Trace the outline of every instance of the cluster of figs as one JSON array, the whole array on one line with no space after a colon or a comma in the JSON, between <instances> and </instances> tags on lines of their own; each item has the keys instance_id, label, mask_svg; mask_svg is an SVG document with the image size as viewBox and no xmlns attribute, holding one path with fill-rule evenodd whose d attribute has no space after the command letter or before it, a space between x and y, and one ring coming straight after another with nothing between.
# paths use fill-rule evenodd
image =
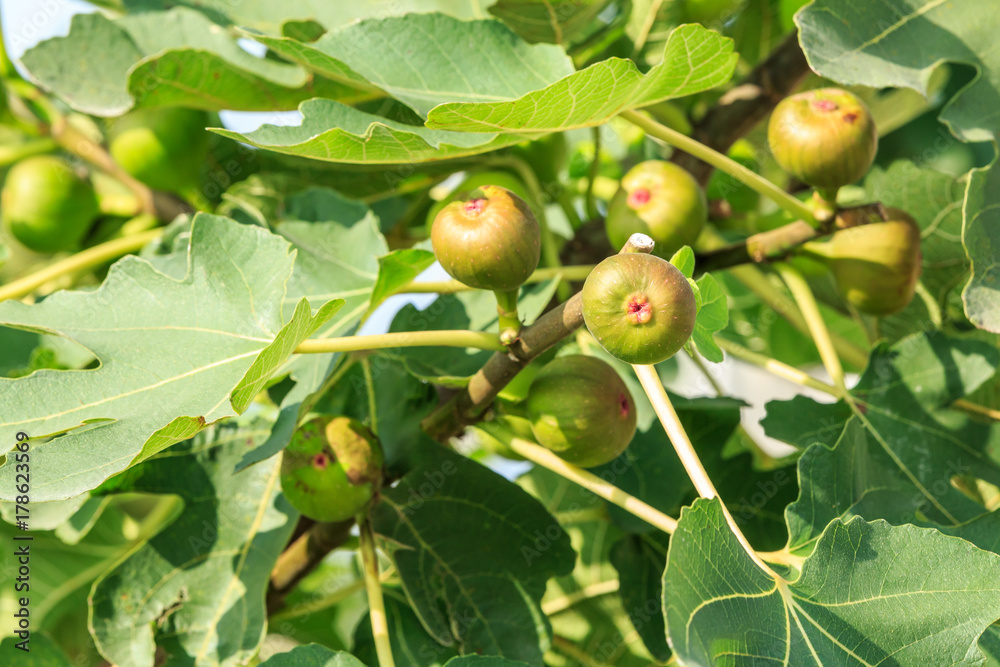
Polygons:
<instances>
[{"instance_id":1,"label":"cluster of figs","mask_svg":"<svg viewBox=\"0 0 1000 667\"><path fill-rule=\"evenodd\" d=\"M638 164L626 174L608 207L605 232L613 246L624 250L601 261L590 273L582 289L582 315L591 334L612 357L632 365L656 364L672 356L688 342L695 324L697 304L690 282L667 258L683 246L695 243L708 219L708 205L702 188L687 171L667 161L649 160ZM560 355L538 368L528 367L529 386L504 418L513 426L507 433L525 434L570 463L587 469L610 462L625 451L636 431L636 403L621 375L608 363L592 355ZM535 213L515 183L468 181L433 211L430 232L435 255L446 272L469 287L496 292L502 331L512 315L516 323L501 339L508 344L517 340L516 302L519 289L539 265L542 237ZM839 89L821 89L788 97L777 106L769 125L769 142L775 158L784 169L828 199L835 196L838 188L858 180L872 165L878 140L869 110L853 94ZM354 420L335 418L310 421L296 435L285 454L282 482L286 494L304 513L318 520L340 520L363 510L378 490L383 455L374 436ZM837 231L826 242L809 244L805 252L827 264L845 300L864 313L883 315L897 312L910 303L920 271L920 230L906 213L890 209L887 219ZM655 241L653 253L633 252L629 239L638 232Z\"/></svg>"}]
</instances>

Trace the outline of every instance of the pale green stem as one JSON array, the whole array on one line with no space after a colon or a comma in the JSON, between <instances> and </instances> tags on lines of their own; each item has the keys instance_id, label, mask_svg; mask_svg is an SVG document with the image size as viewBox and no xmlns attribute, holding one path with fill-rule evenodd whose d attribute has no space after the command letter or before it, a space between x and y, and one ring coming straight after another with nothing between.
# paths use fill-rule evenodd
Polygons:
<instances>
[{"instance_id":1,"label":"pale green stem","mask_svg":"<svg viewBox=\"0 0 1000 667\"><path fill-rule=\"evenodd\" d=\"M472 290L475 289L457 280L448 280L446 281L412 281L395 290L392 294L429 293L446 294ZM575 265L550 268L537 269L525 282L525 284L544 282L559 277L566 281L577 281L584 280L593 269L595 265Z\"/></svg>"},{"instance_id":2,"label":"pale green stem","mask_svg":"<svg viewBox=\"0 0 1000 667\"><path fill-rule=\"evenodd\" d=\"M358 521L360 537L360 547L364 568L364 575L368 598L370 622L378 660L380 667L395 667L392 651L383 596L374 536L370 521L367 515L358 516Z\"/></svg>"},{"instance_id":3,"label":"pale green stem","mask_svg":"<svg viewBox=\"0 0 1000 667\"><path fill-rule=\"evenodd\" d=\"M269 617L269 623L274 625L281 621L309 615L333 607L365 589L366 585L365 579L360 579L321 598L310 602L302 602L278 612ZM384 583L390 579L395 572L394 568L390 567L380 574L380 582Z\"/></svg>"},{"instance_id":4,"label":"pale green stem","mask_svg":"<svg viewBox=\"0 0 1000 667\"><path fill-rule=\"evenodd\" d=\"M589 167L587 188L585 194L585 209L587 214L590 219L595 219L599 217L599 213L594 195L594 182L599 172L600 164L601 138L601 129L598 125L597 127L592 128L592 134L594 146L594 156Z\"/></svg>"},{"instance_id":5,"label":"pale green stem","mask_svg":"<svg viewBox=\"0 0 1000 667\"><path fill-rule=\"evenodd\" d=\"M511 437L508 444L513 451L527 459L577 484L598 496L616 505L669 534L675 531L677 523L675 519L663 513L590 472L567 462L549 450L535 443L522 438Z\"/></svg>"},{"instance_id":6,"label":"pale green stem","mask_svg":"<svg viewBox=\"0 0 1000 667\"><path fill-rule=\"evenodd\" d=\"M506 347L501 343L498 334L461 330L439 330L390 333L385 334L324 339L310 339L302 342L293 352L300 354L313 354L339 352L349 352L390 348L423 347L427 346L473 348L496 351L505 351Z\"/></svg>"},{"instance_id":7,"label":"pale green stem","mask_svg":"<svg viewBox=\"0 0 1000 667\"><path fill-rule=\"evenodd\" d=\"M574 661L586 667L609 667L609 663L598 661L585 651L568 639L559 635L553 635L552 642L554 648L559 652L570 658Z\"/></svg>"},{"instance_id":8,"label":"pale green stem","mask_svg":"<svg viewBox=\"0 0 1000 667\"><path fill-rule=\"evenodd\" d=\"M715 498L720 500L720 506L732 531L745 551L760 569L777 580L782 580L773 570L764 563L745 537L712 483L672 404L654 367L649 365L633 365L634 370L682 464L700 496L707 499Z\"/></svg>"},{"instance_id":9,"label":"pale green stem","mask_svg":"<svg viewBox=\"0 0 1000 667\"><path fill-rule=\"evenodd\" d=\"M709 164L743 183L760 194L768 198L795 217L814 224L815 220L812 210L803 203L763 177L721 153L710 148L694 139L644 116L633 110L621 112L620 116L644 130L648 134L661 140Z\"/></svg>"},{"instance_id":10,"label":"pale green stem","mask_svg":"<svg viewBox=\"0 0 1000 667\"><path fill-rule=\"evenodd\" d=\"M802 386L814 389L828 394L832 396L837 396L837 388L814 378L806 373L794 367L743 347L722 337L716 336L715 340L719 347L731 355L760 367L779 377Z\"/></svg>"},{"instance_id":11,"label":"pale green stem","mask_svg":"<svg viewBox=\"0 0 1000 667\"><path fill-rule=\"evenodd\" d=\"M510 291L498 290L494 292L497 302L497 309L500 341L506 345L513 344L519 337L521 326L517 310L517 301L519 288Z\"/></svg>"},{"instance_id":12,"label":"pale green stem","mask_svg":"<svg viewBox=\"0 0 1000 667\"><path fill-rule=\"evenodd\" d=\"M157 228L131 236L115 239L87 249L52 264L34 273L0 287L0 301L23 298L48 282L63 276L76 273L99 266L110 260L138 250L161 235L163 229Z\"/></svg>"},{"instance_id":13,"label":"pale green stem","mask_svg":"<svg viewBox=\"0 0 1000 667\"><path fill-rule=\"evenodd\" d=\"M587 586L579 590L551 600L542 604L542 611L547 617L563 612L584 601L617 592L620 587L619 580L612 579Z\"/></svg>"},{"instance_id":14,"label":"pale green stem","mask_svg":"<svg viewBox=\"0 0 1000 667\"><path fill-rule=\"evenodd\" d=\"M942 324L942 313L940 305L921 280L916 283L916 293L924 303L928 311L929 316L933 324L939 329Z\"/></svg>"},{"instance_id":15,"label":"pale green stem","mask_svg":"<svg viewBox=\"0 0 1000 667\"><path fill-rule=\"evenodd\" d=\"M369 427L374 435L378 436L377 405L376 396L370 361L369 357L363 357L361 363L365 382L369 408L370 422Z\"/></svg>"},{"instance_id":16,"label":"pale green stem","mask_svg":"<svg viewBox=\"0 0 1000 667\"><path fill-rule=\"evenodd\" d=\"M783 262L775 265L777 270L793 295L804 317L824 365L841 397L851 401L846 385L843 368L827 326L823 318L817 302L808 283L798 271Z\"/></svg>"}]
</instances>

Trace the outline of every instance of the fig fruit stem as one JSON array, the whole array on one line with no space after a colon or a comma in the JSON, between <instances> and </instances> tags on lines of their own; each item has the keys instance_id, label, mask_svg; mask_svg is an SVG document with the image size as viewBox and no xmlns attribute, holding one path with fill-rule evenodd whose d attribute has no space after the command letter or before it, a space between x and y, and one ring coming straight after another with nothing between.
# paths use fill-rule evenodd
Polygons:
<instances>
[{"instance_id":1,"label":"fig fruit stem","mask_svg":"<svg viewBox=\"0 0 1000 667\"><path fill-rule=\"evenodd\" d=\"M671 517L586 470L565 461L556 454L536 443L520 437L510 436L506 442L513 451L528 460L557 474L642 519L653 526L671 534L676 530L677 520Z\"/></svg>"},{"instance_id":2,"label":"fig fruit stem","mask_svg":"<svg viewBox=\"0 0 1000 667\"><path fill-rule=\"evenodd\" d=\"M162 228L157 228L126 237L114 239L87 249L51 264L36 272L23 277L0 287L0 301L23 298L49 282L58 278L88 270L101 265L111 260L139 250L162 234Z\"/></svg>"},{"instance_id":3,"label":"fig fruit stem","mask_svg":"<svg viewBox=\"0 0 1000 667\"><path fill-rule=\"evenodd\" d=\"M494 292L497 302L497 307L500 342L507 346L511 345L518 339L521 328L521 323L518 316L517 307L519 288L514 290L498 290Z\"/></svg>"},{"instance_id":4,"label":"fig fruit stem","mask_svg":"<svg viewBox=\"0 0 1000 667\"><path fill-rule=\"evenodd\" d=\"M566 281L584 281L595 265L576 265L537 269L524 283L526 284L544 282L559 277ZM449 280L445 281L412 281L405 284L392 293L396 294L428 293L447 294L468 291L475 289L457 280Z\"/></svg>"},{"instance_id":5,"label":"fig fruit stem","mask_svg":"<svg viewBox=\"0 0 1000 667\"><path fill-rule=\"evenodd\" d=\"M473 348L497 351L503 351L507 349L500 341L500 337L493 333L459 330L439 330L390 333L376 335L356 336L326 339L312 339L302 342L293 352L300 354L312 354L411 347L428 347L426 346Z\"/></svg>"},{"instance_id":6,"label":"fig fruit stem","mask_svg":"<svg viewBox=\"0 0 1000 667\"><path fill-rule=\"evenodd\" d=\"M365 589L366 582L361 579L332 592L324 597L308 602L299 602L292 607L284 609L268 616L269 623L275 624L285 620L289 620L306 616L331 608ZM383 584L395 575L395 569L391 567L381 572L380 580Z\"/></svg>"},{"instance_id":7,"label":"fig fruit stem","mask_svg":"<svg viewBox=\"0 0 1000 667\"><path fill-rule=\"evenodd\" d=\"M599 218L599 213L594 194L594 182L599 174L600 164L601 138L601 126L592 128L592 137L594 145L594 155L589 166L587 184L585 194L585 209L587 216L591 219Z\"/></svg>"},{"instance_id":8,"label":"fig fruit stem","mask_svg":"<svg viewBox=\"0 0 1000 667\"><path fill-rule=\"evenodd\" d=\"M364 357L361 362L366 389L369 411L369 422L368 426L374 436L378 436L377 403L373 376L371 369L370 358Z\"/></svg>"},{"instance_id":9,"label":"fig fruit stem","mask_svg":"<svg viewBox=\"0 0 1000 667\"><path fill-rule=\"evenodd\" d=\"M692 138L665 126L633 110L621 112L620 117L643 129L647 134L680 149L726 173L772 201L795 217L808 222L815 222L812 210L808 206L763 177L735 161Z\"/></svg>"},{"instance_id":10,"label":"fig fruit stem","mask_svg":"<svg viewBox=\"0 0 1000 667\"><path fill-rule=\"evenodd\" d=\"M722 510L731 529L745 551L760 569L778 581L784 580L764 562L748 542L712 483L678 416L654 367L646 365L633 365L633 369L650 401L677 454L700 496L707 499L715 498L719 499Z\"/></svg>"},{"instance_id":11,"label":"fig fruit stem","mask_svg":"<svg viewBox=\"0 0 1000 667\"><path fill-rule=\"evenodd\" d=\"M363 515L358 517L360 540L360 549L364 568L364 576L368 599L371 626L379 667L395 667L392 651L382 590L382 586L373 530L368 515Z\"/></svg>"},{"instance_id":12,"label":"fig fruit stem","mask_svg":"<svg viewBox=\"0 0 1000 667\"><path fill-rule=\"evenodd\" d=\"M775 267L795 299L804 318L825 367L840 397L853 404L846 385L844 370L827 326L823 318L817 302L805 278L796 270L787 264L779 263Z\"/></svg>"}]
</instances>

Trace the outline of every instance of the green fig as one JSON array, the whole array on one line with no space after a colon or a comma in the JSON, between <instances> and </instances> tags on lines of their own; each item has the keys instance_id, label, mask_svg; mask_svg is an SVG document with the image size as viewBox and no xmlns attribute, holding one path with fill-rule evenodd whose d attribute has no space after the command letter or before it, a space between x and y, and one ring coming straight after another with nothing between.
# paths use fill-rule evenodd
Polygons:
<instances>
[{"instance_id":1,"label":"green fig","mask_svg":"<svg viewBox=\"0 0 1000 667\"><path fill-rule=\"evenodd\" d=\"M568 462L586 468L598 466L613 460L627 448L636 431L636 407L630 392L618 373L608 364L594 357L574 355L557 358L545 366L532 382L526 403L527 416L531 423L531 429L538 443L552 451Z\"/></svg>"},{"instance_id":2,"label":"green fig","mask_svg":"<svg viewBox=\"0 0 1000 667\"><path fill-rule=\"evenodd\" d=\"M181 191L196 184L209 147L209 136L205 129L209 124L207 113L202 111L177 107L134 110L116 122L111 129L110 153L118 164L134 177L153 188L168 191Z\"/></svg>"},{"instance_id":3,"label":"green fig","mask_svg":"<svg viewBox=\"0 0 1000 667\"><path fill-rule=\"evenodd\" d=\"M337 417L330 419L319 417L308 422L296 431L283 454L280 480L283 493L294 508L311 519L329 522L346 520L365 510L380 489L383 478L383 454L377 439L362 423L347 417Z\"/></svg>"},{"instance_id":4,"label":"green fig","mask_svg":"<svg viewBox=\"0 0 1000 667\"><path fill-rule=\"evenodd\" d=\"M823 191L828 199L838 188L858 181L869 169L877 153L878 140L876 128L870 112L862 101L850 92L835 88L826 88L800 93L786 98L777 105L769 121L768 140L771 151L781 167L800 180Z\"/></svg>"},{"instance_id":5,"label":"green fig","mask_svg":"<svg viewBox=\"0 0 1000 667\"><path fill-rule=\"evenodd\" d=\"M630 364L656 364L670 357L683 347L692 334L697 313L697 304L691 287L684 275L669 262L657 256L637 253L624 253L605 258L588 276L582 292L584 318L589 331L610 354Z\"/></svg>"},{"instance_id":6,"label":"green fig","mask_svg":"<svg viewBox=\"0 0 1000 667\"><path fill-rule=\"evenodd\" d=\"M614 250L620 249L633 233L645 233L656 242L654 253L666 259L683 246L693 244L700 234L707 220L708 209L705 195L695 179L683 168L663 160L649 160L636 165L623 178L619 189L609 204L605 226L608 238Z\"/></svg>"},{"instance_id":7,"label":"green fig","mask_svg":"<svg viewBox=\"0 0 1000 667\"><path fill-rule=\"evenodd\" d=\"M899 312L911 302L922 269L920 244L921 238L920 229L911 216L897 209L888 209L888 220L849 228L836 232L829 241L821 245L815 254L827 263L844 298L861 312L881 316Z\"/></svg>"},{"instance_id":8,"label":"green fig","mask_svg":"<svg viewBox=\"0 0 1000 667\"><path fill-rule=\"evenodd\" d=\"M491 170L487 171L474 172L466 178L445 198L431 206L426 219L426 228L429 235L433 228L433 222L439 212L447 205L469 192L486 185L494 185L505 188L530 204L533 213L537 219L539 212L534 204L530 203L531 195L526 185L518 178L509 172L500 170Z\"/></svg>"},{"instance_id":9,"label":"green fig","mask_svg":"<svg viewBox=\"0 0 1000 667\"><path fill-rule=\"evenodd\" d=\"M86 234L99 212L98 200L91 182L81 176L64 160L52 156L36 156L22 160L10 169L0 194L0 211L10 233L27 248L37 252L50 253L75 249Z\"/></svg>"},{"instance_id":10,"label":"green fig","mask_svg":"<svg viewBox=\"0 0 1000 667\"><path fill-rule=\"evenodd\" d=\"M473 288L504 292L518 289L538 266L541 244L539 225L528 204L508 189L494 185L484 185L460 196L442 209L434 220L431 236L434 253L446 272L454 278Z\"/></svg>"}]
</instances>

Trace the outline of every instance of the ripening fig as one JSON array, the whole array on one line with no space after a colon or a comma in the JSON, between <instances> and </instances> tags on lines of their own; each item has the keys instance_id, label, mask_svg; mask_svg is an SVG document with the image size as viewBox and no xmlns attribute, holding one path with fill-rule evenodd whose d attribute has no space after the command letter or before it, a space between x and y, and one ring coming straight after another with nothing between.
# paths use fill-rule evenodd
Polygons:
<instances>
[{"instance_id":1,"label":"ripening fig","mask_svg":"<svg viewBox=\"0 0 1000 667\"><path fill-rule=\"evenodd\" d=\"M768 140L773 155L782 168L800 180L822 191L825 197L832 200L838 188L859 180L870 168L877 150L878 139L875 125L869 110L862 101L850 92L835 88L825 88L801 93L786 98L777 105L769 121Z\"/></svg>"},{"instance_id":2,"label":"ripening fig","mask_svg":"<svg viewBox=\"0 0 1000 667\"><path fill-rule=\"evenodd\" d=\"M704 193L695 179L683 168L663 160L649 160L634 166L623 178L619 189L608 205L605 227L612 248L619 250L633 233L644 233L656 242L654 252L665 259L684 246L693 244L700 234L707 220L708 208Z\"/></svg>"},{"instance_id":3,"label":"ripening fig","mask_svg":"<svg viewBox=\"0 0 1000 667\"><path fill-rule=\"evenodd\" d=\"M810 245L809 252L823 259L828 265L844 298L863 313L881 316L899 312L911 302L921 271L920 229L911 216L897 209L888 209L888 221L852 227L836 232L827 243Z\"/></svg>"},{"instance_id":4,"label":"ripening fig","mask_svg":"<svg viewBox=\"0 0 1000 667\"><path fill-rule=\"evenodd\" d=\"M584 319L590 332L611 355L630 364L656 364L670 357L683 347L692 334L698 307L693 292L685 276L669 262L657 256L638 253L623 253L606 258L589 274L582 291Z\"/></svg>"},{"instance_id":5,"label":"ripening fig","mask_svg":"<svg viewBox=\"0 0 1000 667\"><path fill-rule=\"evenodd\" d=\"M310 519L329 522L349 519L364 511L380 488L383 480L383 454L377 438L359 421L346 417L324 418L318 417L308 422L296 431L283 454L280 480L283 493L294 508Z\"/></svg>"},{"instance_id":6,"label":"ripening fig","mask_svg":"<svg viewBox=\"0 0 1000 667\"><path fill-rule=\"evenodd\" d=\"M527 202L530 198L530 193L526 185L518 178L510 172L501 170L487 170L473 173L466 178L445 198L431 206L427 215L426 228L429 235L433 228L433 222L439 212L447 205L469 192L485 185L493 185L505 188ZM529 204L537 220L539 212Z\"/></svg>"},{"instance_id":7,"label":"ripening fig","mask_svg":"<svg viewBox=\"0 0 1000 667\"><path fill-rule=\"evenodd\" d=\"M539 225L526 202L508 189L494 185L485 185L461 195L442 209L434 220L431 236L434 253L441 265L452 277L473 288L497 291L507 291L518 289L538 266L541 245Z\"/></svg>"},{"instance_id":8,"label":"ripening fig","mask_svg":"<svg viewBox=\"0 0 1000 667\"><path fill-rule=\"evenodd\" d=\"M91 181L80 176L66 161L52 156L34 156L18 162L9 170L0 195L0 212L10 233L27 248L36 252L49 253L75 249L99 213L98 201Z\"/></svg>"},{"instance_id":9,"label":"ripening fig","mask_svg":"<svg viewBox=\"0 0 1000 667\"><path fill-rule=\"evenodd\" d=\"M178 107L139 109L121 118L112 127L109 149L116 162L134 177L153 188L168 191L181 191L196 183L208 150L209 136L205 129L209 125L207 114L202 111Z\"/></svg>"},{"instance_id":10,"label":"ripening fig","mask_svg":"<svg viewBox=\"0 0 1000 667\"><path fill-rule=\"evenodd\" d=\"M626 449L636 432L636 408L633 398L623 380L611 366L597 358L578 355L557 358L545 366L532 382L526 403L527 416L531 423L531 429L538 443L552 451L568 462L586 468L602 465L614 459Z\"/></svg>"}]
</instances>

